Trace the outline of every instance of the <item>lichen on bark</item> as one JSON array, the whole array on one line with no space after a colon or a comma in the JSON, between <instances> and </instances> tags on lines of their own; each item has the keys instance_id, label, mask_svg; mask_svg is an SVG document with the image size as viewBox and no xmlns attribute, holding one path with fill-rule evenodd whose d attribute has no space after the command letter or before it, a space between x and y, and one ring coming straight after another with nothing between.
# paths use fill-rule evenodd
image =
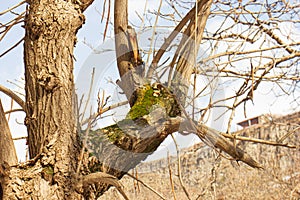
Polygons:
<instances>
[{"instance_id":1,"label":"lichen on bark","mask_svg":"<svg viewBox=\"0 0 300 200\"><path fill-rule=\"evenodd\" d=\"M166 87L159 83L155 83L151 85L147 84L137 89L134 94L135 95L137 96L136 100L133 106L128 113L126 117L127 119L131 119L134 120L142 117L149 114L152 111L156 108L159 107L165 108L166 114L167 116L171 117L175 117L179 115L180 115L180 111L179 106L175 97L170 90Z\"/></svg>"},{"instance_id":2,"label":"lichen on bark","mask_svg":"<svg viewBox=\"0 0 300 200\"><path fill-rule=\"evenodd\" d=\"M155 132L155 123L161 123L172 117L180 116L180 109L175 97L166 87L158 83L153 84L146 84L138 88L134 93L136 101L129 111L124 119L112 125L107 127L89 131L87 138L85 136L85 131L82 132L82 139L86 139L89 149L96 155L99 155L101 145L108 142L126 151L135 151L135 145L145 138L147 128L154 133ZM149 146L148 150L153 148Z\"/></svg>"}]
</instances>

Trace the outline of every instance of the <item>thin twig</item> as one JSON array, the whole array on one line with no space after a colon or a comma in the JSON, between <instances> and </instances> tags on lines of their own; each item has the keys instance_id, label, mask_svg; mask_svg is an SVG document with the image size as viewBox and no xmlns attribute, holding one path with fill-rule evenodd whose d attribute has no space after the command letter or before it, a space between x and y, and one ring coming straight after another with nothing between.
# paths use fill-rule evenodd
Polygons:
<instances>
[{"instance_id":1,"label":"thin twig","mask_svg":"<svg viewBox=\"0 0 300 200\"><path fill-rule=\"evenodd\" d=\"M255 138L251 138L242 136L238 136L236 135L234 136L230 134L225 133L221 133L224 137L232 139L234 139L238 140L251 142L256 143L267 144L265 145L280 146L290 148L297 148L297 146L286 144L281 143L273 141L268 141L260 139Z\"/></svg>"},{"instance_id":2,"label":"thin twig","mask_svg":"<svg viewBox=\"0 0 300 200\"><path fill-rule=\"evenodd\" d=\"M146 66L148 65L150 58L150 56L152 52L152 46L154 41L154 37L156 34L156 28L159 16L162 3L162 0L160 0L160 2L157 13L155 21L153 28L152 36L151 38L148 55L146 62Z\"/></svg>"},{"instance_id":3,"label":"thin twig","mask_svg":"<svg viewBox=\"0 0 300 200\"><path fill-rule=\"evenodd\" d=\"M138 171L136 167L134 170L135 171L135 175L136 179L140 179L138 177ZM139 183L138 181L136 184L138 192L140 192L140 188Z\"/></svg>"},{"instance_id":4,"label":"thin twig","mask_svg":"<svg viewBox=\"0 0 300 200\"><path fill-rule=\"evenodd\" d=\"M81 120L82 123L83 119L83 118L87 108L88 104L89 103L92 91L94 79L95 72L95 68L94 67L92 73L91 77L91 81L90 85L87 99L85 105L82 115Z\"/></svg>"},{"instance_id":5,"label":"thin twig","mask_svg":"<svg viewBox=\"0 0 300 200\"><path fill-rule=\"evenodd\" d=\"M9 114L10 113L22 111L25 112L23 109L12 109L3 113L5 114Z\"/></svg>"},{"instance_id":6,"label":"thin twig","mask_svg":"<svg viewBox=\"0 0 300 200\"><path fill-rule=\"evenodd\" d=\"M4 93L10 97L20 105L23 110L27 110L25 108L25 102L18 96L12 91L9 89L1 85L0 86L0 91Z\"/></svg>"},{"instance_id":7,"label":"thin twig","mask_svg":"<svg viewBox=\"0 0 300 200\"><path fill-rule=\"evenodd\" d=\"M194 15L195 11L195 6L194 8L189 11L189 12L180 22L175 28L165 41L158 51L155 55L149 68L147 75L148 78L152 77L154 70L156 67L159 61L171 43L180 32L193 15Z\"/></svg>"},{"instance_id":8,"label":"thin twig","mask_svg":"<svg viewBox=\"0 0 300 200\"><path fill-rule=\"evenodd\" d=\"M124 102L120 102L106 107L100 110L102 111L99 113L100 112L96 112L90 116L91 117L82 121L80 125L82 126L86 124L90 118L95 119L96 118L106 112L121 106L128 104L128 101L122 101Z\"/></svg>"},{"instance_id":9,"label":"thin twig","mask_svg":"<svg viewBox=\"0 0 300 200\"><path fill-rule=\"evenodd\" d=\"M108 28L109 21L110 17L110 10L111 4L111 0L108 0L108 7L107 16L106 20L105 27L103 35L103 41L105 41L106 36ZM104 1L103 12L101 22L102 22L104 16L105 10L105 8L106 0Z\"/></svg>"},{"instance_id":10,"label":"thin twig","mask_svg":"<svg viewBox=\"0 0 300 200\"><path fill-rule=\"evenodd\" d=\"M9 12L23 4L27 2L25 1L26 0L22 1L15 5L10 8L8 8L8 9L1 12L0 11L0 16L8 12Z\"/></svg>"},{"instance_id":11,"label":"thin twig","mask_svg":"<svg viewBox=\"0 0 300 200\"><path fill-rule=\"evenodd\" d=\"M113 185L121 194L125 200L129 200L129 199L125 193L124 191L124 187L117 178L109 174L101 172L96 172L82 177L80 180L76 185L76 187L80 188L85 187L92 184L96 184L100 182L110 185Z\"/></svg>"},{"instance_id":12,"label":"thin twig","mask_svg":"<svg viewBox=\"0 0 300 200\"><path fill-rule=\"evenodd\" d=\"M172 133L171 135L173 140L175 144L177 155L177 162L178 176L180 184L185 194L189 200L191 200L190 196L185 186L184 185L182 178L181 169L181 165L180 150L178 145Z\"/></svg>"},{"instance_id":13,"label":"thin twig","mask_svg":"<svg viewBox=\"0 0 300 200\"><path fill-rule=\"evenodd\" d=\"M140 183L155 194L159 197L164 200L166 200L166 198L164 197L148 185L142 181L140 180L128 173L125 174L134 179Z\"/></svg>"},{"instance_id":14,"label":"thin twig","mask_svg":"<svg viewBox=\"0 0 300 200\"><path fill-rule=\"evenodd\" d=\"M176 195L174 186L174 182L172 176L172 172L170 158L169 151L167 157L168 163L169 176L172 192L174 200L176 200Z\"/></svg>"},{"instance_id":15,"label":"thin twig","mask_svg":"<svg viewBox=\"0 0 300 200\"><path fill-rule=\"evenodd\" d=\"M281 143L287 138L298 130L300 129L300 126L296 127L298 128L293 129L293 130L288 132L280 138L278 139L277 143Z\"/></svg>"},{"instance_id":16,"label":"thin twig","mask_svg":"<svg viewBox=\"0 0 300 200\"><path fill-rule=\"evenodd\" d=\"M76 172L77 175L79 175L80 170L84 155L84 153L87 147L87 140L88 136L91 126L91 118L89 118L88 123L87 129L85 131L85 137L83 141L83 147L82 147L80 156L79 161Z\"/></svg>"},{"instance_id":17,"label":"thin twig","mask_svg":"<svg viewBox=\"0 0 300 200\"><path fill-rule=\"evenodd\" d=\"M1 54L0 53L0 58L7 54L9 52L20 44L24 39L24 37L21 39L11 47Z\"/></svg>"},{"instance_id":18,"label":"thin twig","mask_svg":"<svg viewBox=\"0 0 300 200\"><path fill-rule=\"evenodd\" d=\"M213 191L213 199L215 200L217 196L216 187L217 183L216 185L217 173L217 169L219 168L220 164L220 157L221 159L220 155L222 154L219 154L215 160L215 161L211 170L211 183L210 181L211 188Z\"/></svg>"},{"instance_id":19,"label":"thin twig","mask_svg":"<svg viewBox=\"0 0 300 200\"><path fill-rule=\"evenodd\" d=\"M15 140L27 139L27 136L22 136L24 137L18 137L12 139Z\"/></svg>"},{"instance_id":20,"label":"thin twig","mask_svg":"<svg viewBox=\"0 0 300 200\"><path fill-rule=\"evenodd\" d=\"M9 25L5 28L5 30L1 32L0 41L2 41L2 40L12 27L17 24L21 22L22 20L20 19L24 18L25 12L22 13L13 20L11 21Z\"/></svg>"}]
</instances>

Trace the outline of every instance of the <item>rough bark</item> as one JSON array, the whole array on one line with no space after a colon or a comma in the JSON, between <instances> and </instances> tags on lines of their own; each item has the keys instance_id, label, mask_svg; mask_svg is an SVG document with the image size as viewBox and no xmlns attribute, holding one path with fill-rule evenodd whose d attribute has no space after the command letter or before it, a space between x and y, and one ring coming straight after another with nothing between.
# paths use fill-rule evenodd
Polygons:
<instances>
[{"instance_id":1,"label":"rough bark","mask_svg":"<svg viewBox=\"0 0 300 200\"><path fill-rule=\"evenodd\" d=\"M32 1L29 8L29 12L26 17L24 47L26 106L27 117L25 121L28 131L28 140L30 157L32 158L43 152L45 147L49 149L52 155L45 165L53 165L54 181L63 188L69 185L67 177L76 169L76 163L79 151L79 141L77 135L77 125L74 107L74 89L73 66L73 51L76 40L76 32L80 28L84 21L84 17L76 4L64 1Z\"/></svg>"},{"instance_id":2,"label":"rough bark","mask_svg":"<svg viewBox=\"0 0 300 200\"><path fill-rule=\"evenodd\" d=\"M3 186L5 186L4 176L6 172L4 171L6 171L5 167L8 168L12 165L16 165L18 161L11 133L6 119L4 111L2 105L1 98L0 101L0 150L0 199L2 200L3 198Z\"/></svg>"},{"instance_id":3,"label":"rough bark","mask_svg":"<svg viewBox=\"0 0 300 200\"><path fill-rule=\"evenodd\" d=\"M120 179L127 172L132 169L149 155L153 153L168 135L178 130L179 126L181 122L181 118L177 117L178 118L172 118L158 124L152 126L148 125L142 128L133 127L128 123L121 126L116 125L95 131L89 135L89 140L92 141L89 145L89 149L93 149L93 155L100 159L95 161L95 162L86 167L93 172L101 171L112 175ZM96 193L96 196L100 196L108 189L108 185L102 185L90 193Z\"/></svg>"},{"instance_id":4,"label":"rough bark","mask_svg":"<svg viewBox=\"0 0 300 200\"><path fill-rule=\"evenodd\" d=\"M79 9L76 9L74 4L58 1L49 2L47 1L32 1L30 7L28 15L26 17L24 47L25 76L26 82L25 86L26 94L26 112L27 114L25 122L28 129L28 138L30 157L32 158L41 153L43 148L52 139L63 142L72 141L76 144L76 123L74 113L73 99L74 91L73 64L73 50L76 38L75 34L83 22L84 18Z\"/></svg>"},{"instance_id":5,"label":"rough bark","mask_svg":"<svg viewBox=\"0 0 300 200\"><path fill-rule=\"evenodd\" d=\"M28 131L28 139L30 158L35 158L32 162L9 169L5 169L6 173L2 174L4 199L80 199L80 195L74 190L72 181L76 170L80 149L74 105L73 51L76 40L76 32L81 27L84 22L84 17L81 10L88 7L77 2L58 0L30 0L29 5L28 12L25 18L24 61L25 65L26 117L25 121Z\"/></svg>"},{"instance_id":6,"label":"rough bark","mask_svg":"<svg viewBox=\"0 0 300 200\"><path fill-rule=\"evenodd\" d=\"M14 145L9 127L6 119L2 105L1 100L0 101L0 139L0 164L2 164L6 163L9 165L13 165L17 164L17 157Z\"/></svg>"},{"instance_id":7,"label":"rough bark","mask_svg":"<svg viewBox=\"0 0 300 200\"><path fill-rule=\"evenodd\" d=\"M114 14L114 24L115 40L115 44L117 63L119 74L121 80L118 80L117 83L121 88L124 92L131 106L134 104L133 94L136 89L140 86L145 84L145 82L142 78L137 72L142 70L143 64L139 63L133 63L134 58L132 46L130 43L129 34L132 29L128 24L128 0L119 0L115 1Z\"/></svg>"},{"instance_id":8,"label":"rough bark","mask_svg":"<svg viewBox=\"0 0 300 200\"><path fill-rule=\"evenodd\" d=\"M210 146L216 148L217 150L222 151L226 153L232 157L236 162L241 161L254 168L263 169L263 166L252 158L249 154L237 146L236 146L230 141L223 136L222 133L214 129L208 127L203 124L200 124L195 127L194 133L202 140Z\"/></svg>"}]
</instances>

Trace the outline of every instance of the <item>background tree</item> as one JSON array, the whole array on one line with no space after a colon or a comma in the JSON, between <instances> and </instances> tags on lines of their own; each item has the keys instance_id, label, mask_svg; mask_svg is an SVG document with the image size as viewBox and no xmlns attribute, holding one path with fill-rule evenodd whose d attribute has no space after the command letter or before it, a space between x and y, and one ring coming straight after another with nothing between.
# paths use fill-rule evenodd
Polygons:
<instances>
[{"instance_id":1,"label":"background tree","mask_svg":"<svg viewBox=\"0 0 300 200\"><path fill-rule=\"evenodd\" d=\"M164 65L159 65L162 56L168 49L178 32L183 32L186 37L182 37L171 60L168 64L170 81L165 87L166 91L159 100L172 99L168 102L181 112L174 115L167 110L157 109L154 114L148 113L128 119L133 120L146 119L146 125L139 132L140 138L131 136L132 128L130 123L126 123L121 131L119 126L111 126L101 130L95 134L87 129L87 135L101 141L100 161L90 160L79 139L80 128L77 121L77 112L73 73L73 52L77 32L84 22L83 12L93 1L70 2L60 1L37 1L33 0L25 2L29 5L27 12L19 15L10 23L2 25L2 39L12 26L24 20L25 27L24 48L25 80L26 99L24 104L10 92L5 92L21 105L26 113L25 123L28 129L28 142L31 161L10 168L6 165L2 165L1 183L5 199L37 197L41 199L70 199L93 198L102 194L108 187L107 182L120 188L114 177L98 172L105 172L119 178L154 151L168 135L178 130L180 125L185 124L186 132L196 133L200 138L232 156L234 159L243 161L253 167L262 166L224 137L235 138L229 134L222 134L200 123L206 118L213 107L224 107L231 111L227 132L229 133L236 108L250 100L254 101L254 92L263 81L275 83L283 92L297 95L299 78L298 67L299 56L297 35L282 32L279 23L292 25L297 22L299 7L283 1L269 3L253 2L226 2L198 1L193 8L183 2L166 1L176 14L169 16L178 18L179 22L161 48L154 55L152 63L144 76L159 83L158 72ZM131 113L138 107L134 105L146 103L143 98L146 93L139 87L149 84L148 90L154 90L153 86L136 72L139 65L132 60L132 50L128 39L127 0L115 1L114 14L114 29L116 36L116 51L118 68L121 79L119 83L131 103ZM206 76L210 81L218 77L231 78L226 81L235 81L241 86L236 88L232 96L216 100L210 99L206 105L199 108L194 102L209 88L217 91L220 84L213 87L209 82L199 93L196 84L198 76ZM221 23L217 30L204 29L206 25L217 18ZM206 48L209 56L201 59L197 57L200 45ZM191 98L187 97L188 86L192 86L194 92ZM176 7L187 10L184 17L177 11ZM185 110L185 106L191 106L193 111L189 114ZM125 156L124 151L133 153L131 159ZM156 14L169 21L159 10ZM198 111L202 115L198 120L194 116ZM208 67L210 63L214 63L215 69ZM135 98L131 101L133 91ZM294 104L300 100L295 98ZM121 170L114 166L122 166ZM148 120L150 116L155 120ZM170 89L174 92L172 97ZM121 147L116 150L115 146Z\"/></svg>"}]
</instances>

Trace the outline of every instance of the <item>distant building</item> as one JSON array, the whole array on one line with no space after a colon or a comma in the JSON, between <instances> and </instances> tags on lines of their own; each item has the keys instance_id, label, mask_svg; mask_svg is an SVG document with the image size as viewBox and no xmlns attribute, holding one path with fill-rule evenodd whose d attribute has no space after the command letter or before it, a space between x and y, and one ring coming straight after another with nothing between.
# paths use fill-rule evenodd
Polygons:
<instances>
[{"instance_id":1,"label":"distant building","mask_svg":"<svg viewBox=\"0 0 300 200\"><path fill-rule=\"evenodd\" d=\"M299 124L300 126L300 112L296 112L288 115L283 116L279 116L266 114L243 120L243 121L237 123L237 125L238 125L244 128L259 124L261 125L263 124L278 123L292 123Z\"/></svg>"},{"instance_id":2,"label":"distant building","mask_svg":"<svg viewBox=\"0 0 300 200\"><path fill-rule=\"evenodd\" d=\"M272 120L274 116L268 115L264 114L266 115L262 115L247 119L242 121L236 124L243 127L244 128L254 125L259 124L263 124L272 122Z\"/></svg>"},{"instance_id":3,"label":"distant building","mask_svg":"<svg viewBox=\"0 0 300 200\"><path fill-rule=\"evenodd\" d=\"M238 125L243 127L244 128L255 124L259 124L259 117L255 117L253 118L247 119L236 124L238 124Z\"/></svg>"}]
</instances>

